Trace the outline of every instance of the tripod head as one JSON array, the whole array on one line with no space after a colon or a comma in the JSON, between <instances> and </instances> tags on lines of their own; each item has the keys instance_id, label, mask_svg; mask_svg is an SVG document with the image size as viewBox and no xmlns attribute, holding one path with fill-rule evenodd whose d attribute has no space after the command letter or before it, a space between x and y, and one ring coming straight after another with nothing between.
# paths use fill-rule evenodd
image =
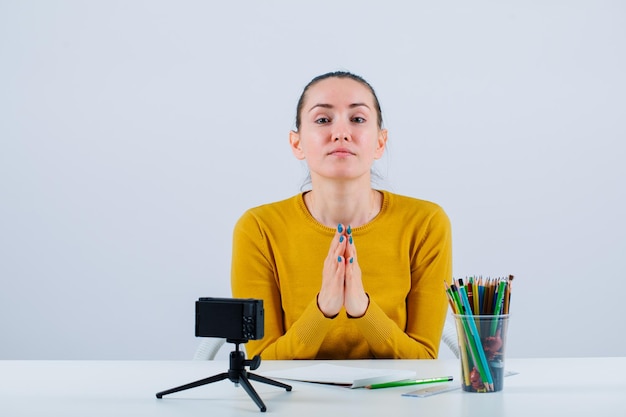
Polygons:
<instances>
[{"instance_id":1,"label":"tripod head","mask_svg":"<svg viewBox=\"0 0 626 417\"><path fill-rule=\"evenodd\" d=\"M244 344L248 342L248 339L227 338L226 338L226 341L229 343L235 344L237 348L237 350L240 344Z\"/></svg>"},{"instance_id":2,"label":"tripod head","mask_svg":"<svg viewBox=\"0 0 626 417\"><path fill-rule=\"evenodd\" d=\"M261 363L261 359L260 355L256 355L251 359L245 359L245 355L243 351L240 350L240 344L247 343L247 339L227 339L227 342L235 344L235 350L230 353L230 367L229 372L235 370L238 372L242 371L245 372L245 367L248 366L250 370L254 370L258 369ZM232 381L236 383L239 381Z\"/></svg>"}]
</instances>

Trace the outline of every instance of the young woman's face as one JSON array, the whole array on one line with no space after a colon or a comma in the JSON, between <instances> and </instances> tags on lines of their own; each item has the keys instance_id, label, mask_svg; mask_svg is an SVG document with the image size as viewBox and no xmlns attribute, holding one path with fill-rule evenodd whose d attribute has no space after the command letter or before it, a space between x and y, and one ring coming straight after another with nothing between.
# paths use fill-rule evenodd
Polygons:
<instances>
[{"instance_id":1,"label":"young woman's face","mask_svg":"<svg viewBox=\"0 0 626 417\"><path fill-rule=\"evenodd\" d=\"M387 131L378 127L377 113L372 93L365 85L349 78L328 78L313 84L306 93L300 116L301 124L298 132L291 132L290 141L294 155L299 159L305 159L313 177L348 180L370 175L370 170L374 160L382 156L387 138Z\"/></svg>"}]
</instances>

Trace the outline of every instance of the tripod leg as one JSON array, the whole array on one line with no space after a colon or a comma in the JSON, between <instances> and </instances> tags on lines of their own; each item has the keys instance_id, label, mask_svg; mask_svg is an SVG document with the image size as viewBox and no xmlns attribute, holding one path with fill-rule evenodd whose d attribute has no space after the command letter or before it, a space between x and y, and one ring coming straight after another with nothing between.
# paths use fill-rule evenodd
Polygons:
<instances>
[{"instance_id":1,"label":"tripod leg","mask_svg":"<svg viewBox=\"0 0 626 417\"><path fill-rule=\"evenodd\" d=\"M262 400L249 381L245 375L241 374L239 377L239 382L244 389L257 405L260 409L261 413L266 411L266 407Z\"/></svg>"},{"instance_id":2,"label":"tripod leg","mask_svg":"<svg viewBox=\"0 0 626 417\"><path fill-rule=\"evenodd\" d=\"M271 379L258 375L248 372L247 374L249 379L268 384L279 387L284 388L288 391L289 391L293 390L291 386Z\"/></svg>"},{"instance_id":3,"label":"tripod leg","mask_svg":"<svg viewBox=\"0 0 626 417\"><path fill-rule=\"evenodd\" d=\"M190 383L177 387L157 393L156 396L158 398L162 398L162 396L173 393L181 391L200 386L214 382L220 381L228 378L229 376L227 372L221 373L213 376Z\"/></svg>"}]
</instances>

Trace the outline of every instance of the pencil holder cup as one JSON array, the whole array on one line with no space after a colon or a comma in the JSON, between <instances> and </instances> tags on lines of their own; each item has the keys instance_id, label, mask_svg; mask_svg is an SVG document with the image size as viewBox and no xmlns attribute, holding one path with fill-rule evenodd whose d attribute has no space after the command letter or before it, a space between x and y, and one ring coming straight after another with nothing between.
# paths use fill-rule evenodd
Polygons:
<instances>
[{"instance_id":1,"label":"pencil holder cup","mask_svg":"<svg viewBox=\"0 0 626 417\"><path fill-rule=\"evenodd\" d=\"M503 387L505 357L506 337L509 319L509 315L454 315L456 325L460 354L462 387L464 391L477 393L502 391Z\"/></svg>"}]
</instances>

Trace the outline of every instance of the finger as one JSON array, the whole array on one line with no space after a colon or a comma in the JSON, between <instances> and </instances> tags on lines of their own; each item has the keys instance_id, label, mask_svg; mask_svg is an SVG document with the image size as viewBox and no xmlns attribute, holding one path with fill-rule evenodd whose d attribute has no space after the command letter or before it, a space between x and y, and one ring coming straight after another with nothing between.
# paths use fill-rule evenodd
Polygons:
<instances>
[{"instance_id":1,"label":"finger","mask_svg":"<svg viewBox=\"0 0 626 417\"><path fill-rule=\"evenodd\" d=\"M333 243L335 246L334 254L333 252L334 257L345 256L346 254L346 246L348 243L349 237L346 236L346 231L342 224L339 224L336 230L335 236L333 240Z\"/></svg>"},{"instance_id":2,"label":"finger","mask_svg":"<svg viewBox=\"0 0 626 417\"><path fill-rule=\"evenodd\" d=\"M368 298L365 292L362 280L361 271L359 266L355 258L351 258L353 262L347 264L346 269L344 305L349 316L354 317L361 317L367 309L369 303Z\"/></svg>"},{"instance_id":3,"label":"finger","mask_svg":"<svg viewBox=\"0 0 626 417\"><path fill-rule=\"evenodd\" d=\"M345 266L341 255L334 258L330 256L325 260L321 288L318 297L318 306L324 315L328 317L332 317L337 314L343 305L344 293L344 284Z\"/></svg>"},{"instance_id":4,"label":"finger","mask_svg":"<svg viewBox=\"0 0 626 417\"><path fill-rule=\"evenodd\" d=\"M346 262L345 273L346 285L358 292L362 291L362 280L360 266L358 262L356 245L350 229L348 227L348 238L345 253Z\"/></svg>"},{"instance_id":5,"label":"finger","mask_svg":"<svg viewBox=\"0 0 626 417\"><path fill-rule=\"evenodd\" d=\"M349 264L351 261L350 262L351 258L353 263L356 258L357 254L356 250L356 246L354 242L354 238L351 232L350 228L348 228L348 233L346 243L345 256Z\"/></svg>"},{"instance_id":6,"label":"finger","mask_svg":"<svg viewBox=\"0 0 626 417\"><path fill-rule=\"evenodd\" d=\"M342 266L346 256L346 245L348 245L348 239L345 234L346 230L342 224L339 224L335 231L335 234L331 242L328 254L327 255L324 266L325 270L330 270L335 271Z\"/></svg>"},{"instance_id":7,"label":"finger","mask_svg":"<svg viewBox=\"0 0 626 417\"><path fill-rule=\"evenodd\" d=\"M334 236L330 244L329 251L324 263L321 289L318 295L318 305L320 309L327 317L331 317L339 311L343 304L345 280L345 248L347 244L347 240L344 226L340 224L337 228Z\"/></svg>"},{"instance_id":8,"label":"finger","mask_svg":"<svg viewBox=\"0 0 626 417\"><path fill-rule=\"evenodd\" d=\"M345 277L346 283L353 280L354 277L357 277L360 281L360 267L355 256L352 256L345 258Z\"/></svg>"}]
</instances>

